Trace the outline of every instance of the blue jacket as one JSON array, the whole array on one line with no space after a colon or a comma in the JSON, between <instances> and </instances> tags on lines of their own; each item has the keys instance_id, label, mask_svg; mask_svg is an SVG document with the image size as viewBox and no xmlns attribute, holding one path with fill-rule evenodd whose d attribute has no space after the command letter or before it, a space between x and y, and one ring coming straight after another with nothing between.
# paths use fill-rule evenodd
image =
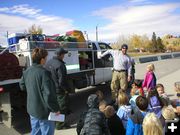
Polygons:
<instances>
[{"instance_id":1,"label":"blue jacket","mask_svg":"<svg viewBox=\"0 0 180 135\"><path fill-rule=\"evenodd\" d=\"M123 105L124 106L120 106L117 112L118 117L121 119L124 127L126 129L127 122L131 112L131 106Z\"/></svg>"},{"instance_id":2,"label":"blue jacket","mask_svg":"<svg viewBox=\"0 0 180 135\"><path fill-rule=\"evenodd\" d=\"M144 118L146 114L146 112L141 112L138 110L137 110L133 113L135 114L132 114L128 120L126 130L126 135L143 135L142 123Z\"/></svg>"}]
</instances>

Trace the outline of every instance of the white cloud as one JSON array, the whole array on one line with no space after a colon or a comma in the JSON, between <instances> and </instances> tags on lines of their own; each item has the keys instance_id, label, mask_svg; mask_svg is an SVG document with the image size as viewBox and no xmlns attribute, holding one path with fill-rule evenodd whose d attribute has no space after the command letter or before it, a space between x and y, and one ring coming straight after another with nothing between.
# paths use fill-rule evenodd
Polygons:
<instances>
[{"instance_id":1,"label":"white cloud","mask_svg":"<svg viewBox=\"0 0 180 135\"><path fill-rule=\"evenodd\" d=\"M0 12L8 12L9 10L9 8L5 8L7 7L3 8L0 8Z\"/></svg>"},{"instance_id":2,"label":"white cloud","mask_svg":"<svg viewBox=\"0 0 180 135\"><path fill-rule=\"evenodd\" d=\"M12 13L17 13L25 15L32 15L37 14L42 11L40 9L36 9L32 8L27 5L16 5L18 6L14 6L10 8L8 9L10 9Z\"/></svg>"},{"instance_id":3,"label":"white cloud","mask_svg":"<svg viewBox=\"0 0 180 135\"><path fill-rule=\"evenodd\" d=\"M120 13L118 12L121 12L125 10L125 7L121 6L113 6L111 7L103 8L99 10L93 11L92 14L94 16L99 16L106 19L113 20L114 16L116 16Z\"/></svg>"},{"instance_id":4,"label":"white cloud","mask_svg":"<svg viewBox=\"0 0 180 135\"><path fill-rule=\"evenodd\" d=\"M41 9L37 9L33 8L26 4L22 4L24 5L17 5L10 7L8 7L0 8L0 12L3 12L13 14L25 15L27 17L33 17L33 14L35 16L39 14L41 13L39 12L43 11Z\"/></svg>"},{"instance_id":5,"label":"white cloud","mask_svg":"<svg viewBox=\"0 0 180 135\"><path fill-rule=\"evenodd\" d=\"M108 24L99 28L99 30L101 33L102 40L106 39L108 37L110 38L111 33L114 35L114 36L115 37L110 40L115 40L120 34L122 35L139 34L141 35L146 34L151 37L152 33L152 32L156 32L158 36L161 36L168 33L173 34L179 34L180 30L180 19L180 14L176 14L175 10L180 9L180 3L167 3L169 4L154 5L150 4L150 5L145 4L147 5L122 6L118 6L110 7L98 10L93 12L93 15L99 16L108 19L111 23Z\"/></svg>"},{"instance_id":6,"label":"white cloud","mask_svg":"<svg viewBox=\"0 0 180 135\"><path fill-rule=\"evenodd\" d=\"M41 27L42 28L44 33L47 34L56 34L58 33L63 34L68 30L70 30L74 28L73 25L73 20L67 18L63 18L58 16L50 15L46 15L41 13L41 9L38 9L32 8L27 5L16 5L18 6L0 8L0 16L1 20L0 25L0 44L7 44L7 40L5 36L7 31L10 33L20 32L22 33L34 24Z\"/></svg>"}]
</instances>

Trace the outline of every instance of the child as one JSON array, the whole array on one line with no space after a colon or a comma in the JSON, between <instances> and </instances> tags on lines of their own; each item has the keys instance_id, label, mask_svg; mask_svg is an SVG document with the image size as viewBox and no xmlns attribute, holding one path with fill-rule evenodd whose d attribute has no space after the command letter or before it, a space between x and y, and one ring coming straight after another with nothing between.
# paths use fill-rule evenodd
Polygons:
<instances>
[{"instance_id":1,"label":"child","mask_svg":"<svg viewBox=\"0 0 180 135\"><path fill-rule=\"evenodd\" d=\"M87 134L87 135L91 134L104 135L110 135L110 134L106 121L106 119L103 113L99 111L98 106L99 108L99 100L97 95L95 94L91 94L88 98L87 102L88 106L88 109L85 115L83 122L82 128L80 132L80 135L84 135Z\"/></svg>"},{"instance_id":2,"label":"child","mask_svg":"<svg viewBox=\"0 0 180 135\"><path fill-rule=\"evenodd\" d=\"M175 117L175 113L172 107L170 106L166 106L162 108L162 116L163 116L165 120L173 120Z\"/></svg>"},{"instance_id":3,"label":"child","mask_svg":"<svg viewBox=\"0 0 180 135\"><path fill-rule=\"evenodd\" d=\"M147 70L142 86L142 88L146 88L148 91L148 92L153 89L155 88L156 84L156 77L154 73L155 68L154 65L155 64L150 64L147 66Z\"/></svg>"},{"instance_id":4,"label":"child","mask_svg":"<svg viewBox=\"0 0 180 135\"><path fill-rule=\"evenodd\" d=\"M103 101L104 99L104 95L102 91L98 90L97 90L95 94L98 96L99 100L99 101Z\"/></svg>"},{"instance_id":5,"label":"child","mask_svg":"<svg viewBox=\"0 0 180 135\"><path fill-rule=\"evenodd\" d=\"M100 101L99 106L99 110L104 113L105 111L105 109L107 105L106 101L102 100L104 101Z\"/></svg>"},{"instance_id":6,"label":"child","mask_svg":"<svg viewBox=\"0 0 180 135\"><path fill-rule=\"evenodd\" d=\"M131 93L131 98L129 102L131 105L131 107L136 107L136 103L135 105L136 99L139 95L144 96L144 92L141 86L142 86L142 81L137 79L133 82L131 91L130 95Z\"/></svg>"},{"instance_id":7,"label":"child","mask_svg":"<svg viewBox=\"0 0 180 135\"><path fill-rule=\"evenodd\" d=\"M162 101L159 96L157 90L156 89L154 90L149 91L147 99L148 99L149 104L148 109L150 112L154 112L159 119L161 116L161 111L164 105L163 105Z\"/></svg>"},{"instance_id":8,"label":"child","mask_svg":"<svg viewBox=\"0 0 180 135\"><path fill-rule=\"evenodd\" d=\"M144 135L163 135L163 129L160 121L156 116L154 113L150 113L146 115L143 121L143 131Z\"/></svg>"},{"instance_id":9,"label":"child","mask_svg":"<svg viewBox=\"0 0 180 135\"><path fill-rule=\"evenodd\" d=\"M177 115L180 116L180 82L175 82L174 86L175 84L175 90L177 94L177 98L174 102L174 105L172 105L176 108L174 110Z\"/></svg>"},{"instance_id":10,"label":"child","mask_svg":"<svg viewBox=\"0 0 180 135\"><path fill-rule=\"evenodd\" d=\"M135 94L138 95L144 96L144 92L142 88L142 80L140 80L136 79L132 85L132 89L136 90L135 91Z\"/></svg>"},{"instance_id":11,"label":"child","mask_svg":"<svg viewBox=\"0 0 180 135\"><path fill-rule=\"evenodd\" d=\"M99 109L101 112L105 112L104 111L107 105L107 102L105 101L103 92L99 90L97 90L95 94L98 96L99 102Z\"/></svg>"},{"instance_id":12,"label":"child","mask_svg":"<svg viewBox=\"0 0 180 135\"><path fill-rule=\"evenodd\" d=\"M136 93L136 89L131 89L131 94L130 92L131 98L129 101L130 104L132 108L135 107L136 107L136 100L139 95L137 94Z\"/></svg>"},{"instance_id":13,"label":"child","mask_svg":"<svg viewBox=\"0 0 180 135\"><path fill-rule=\"evenodd\" d=\"M162 108L162 114L164 122L163 124L162 122L163 130L164 134L166 131L166 134L169 134L170 132L170 130L169 132L167 128L168 124L169 119L170 120L174 120L176 116L175 117L175 113L172 107L173 106L166 106Z\"/></svg>"},{"instance_id":14,"label":"child","mask_svg":"<svg viewBox=\"0 0 180 135\"><path fill-rule=\"evenodd\" d=\"M118 99L118 104L119 108L118 109L117 114L122 121L123 123L124 128L126 129L127 121L129 117L131 110L131 106L127 105L129 101L129 100L127 96L124 92L120 91L122 92L119 92Z\"/></svg>"},{"instance_id":15,"label":"child","mask_svg":"<svg viewBox=\"0 0 180 135\"><path fill-rule=\"evenodd\" d=\"M174 111L176 114L179 120L177 124L178 125L180 125L180 82L176 82L174 83L176 94L177 92L177 98L175 102L175 106L176 104ZM179 131L179 126L178 128L178 133Z\"/></svg>"},{"instance_id":16,"label":"child","mask_svg":"<svg viewBox=\"0 0 180 135\"><path fill-rule=\"evenodd\" d=\"M81 113L79 119L77 123L77 125L76 129L77 135L80 135L80 133L84 125L84 120L86 116L87 112L88 111L85 111Z\"/></svg>"},{"instance_id":17,"label":"child","mask_svg":"<svg viewBox=\"0 0 180 135\"><path fill-rule=\"evenodd\" d=\"M170 101L170 100L164 90L164 88L163 84L160 84L160 83L156 85L156 89L158 93L160 98L162 99L164 105L167 106L171 104Z\"/></svg>"},{"instance_id":18,"label":"child","mask_svg":"<svg viewBox=\"0 0 180 135\"><path fill-rule=\"evenodd\" d=\"M138 108L139 109L134 110L134 111L130 116L127 123L126 134L127 135L143 135L142 125L143 121L144 118L147 113L146 110L147 112L148 104L148 99L147 101L146 97L140 96L138 96L136 100L136 104Z\"/></svg>"},{"instance_id":19,"label":"child","mask_svg":"<svg viewBox=\"0 0 180 135\"><path fill-rule=\"evenodd\" d=\"M111 106L107 106L104 112L105 115L107 119L107 122L111 135L116 135L120 134L123 135L125 134L125 130L122 123L121 119L119 118L115 112L114 108Z\"/></svg>"}]
</instances>

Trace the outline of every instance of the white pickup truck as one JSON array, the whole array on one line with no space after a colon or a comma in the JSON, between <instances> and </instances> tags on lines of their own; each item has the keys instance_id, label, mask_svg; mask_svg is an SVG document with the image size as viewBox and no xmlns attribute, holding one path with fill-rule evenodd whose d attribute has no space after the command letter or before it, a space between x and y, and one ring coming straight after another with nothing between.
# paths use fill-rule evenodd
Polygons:
<instances>
[{"instance_id":1,"label":"white pickup truck","mask_svg":"<svg viewBox=\"0 0 180 135\"><path fill-rule=\"evenodd\" d=\"M56 49L61 46L68 50L68 54L66 54L64 60L66 64L68 76L68 83L70 87L70 91L74 94L76 90L83 88L94 85L97 85L104 82L108 82L111 80L111 76L112 72L111 71L113 62L109 55L101 59L98 59L98 54L106 50L112 48L108 44L101 42L80 42L82 43L74 42L58 42L36 41L29 41L21 40L18 44L14 44L10 46L11 53L15 54L19 61L19 65L24 68L24 70L32 64L31 56L32 50L36 47L42 47L48 50L48 59L52 58ZM11 79L11 78L4 80L3 81L1 77L0 84L0 90L1 88L0 97L0 107L3 112L2 118L4 123L9 127L13 126L12 125L12 112L11 114L12 105L17 106L26 101L21 100L26 98L20 96L25 95L19 89L18 83L20 78L15 78Z\"/></svg>"}]
</instances>

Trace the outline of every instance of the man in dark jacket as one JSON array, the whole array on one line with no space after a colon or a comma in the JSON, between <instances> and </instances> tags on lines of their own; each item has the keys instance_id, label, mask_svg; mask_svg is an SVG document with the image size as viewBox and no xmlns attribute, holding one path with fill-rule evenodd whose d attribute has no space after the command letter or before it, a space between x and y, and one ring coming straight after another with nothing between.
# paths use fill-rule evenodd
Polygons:
<instances>
[{"instance_id":1,"label":"man in dark jacket","mask_svg":"<svg viewBox=\"0 0 180 135\"><path fill-rule=\"evenodd\" d=\"M58 103L60 108L60 112L66 115L67 115L69 111L68 98L68 93L67 76L67 70L65 64L65 62L63 60L66 53L68 53L68 51L67 51L62 48L58 48L55 52L55 56L46 63L45 68L50 71L54 82L55 82L56 87L56 91ZM56 129L68 128L70 127L66 122L62 123L58 122L56 124Z\"/></svg>"},{"instance_id":2,"label":"man in dark jacket","mask_svg":"<svg viewBox=\"0 0 180 135\"><path fill-rule=\"evenodd\" d=\"M19 84L21 89L22 90L26 90L27 92L27 112L29 113L30 117L32 131L31 132L32 135L39 134L48 135L52 135L54 134L55 124L53 121L48 121L48 116L50 112L56 112L56 114L59 114L59 106L57 102L55 88L54 82L52 80L50 72L49 72L42 66L45 64L47 55L48 55L47 51L41 48L37 48L33 50L32 55L32 59L33 63L31 67L30 67L25 71L24 71L21 79Z\"/></svg>"},{"instance_id":3,"label":"man in dark jacket","mask_svg":"<svg viewBox=\"0 0 180 135\"><path fill-rule=\"evenodd\" d=\"M83 127L80 132L80 135L110 135L110 134L106 121L105 115L101 112L100 112L98 108L99 104L99 100L96 94L91 94L88 98L87 102L88 106L88 110L86 114L85 115L83 122Z\"/></svg>"}]
</instances>

